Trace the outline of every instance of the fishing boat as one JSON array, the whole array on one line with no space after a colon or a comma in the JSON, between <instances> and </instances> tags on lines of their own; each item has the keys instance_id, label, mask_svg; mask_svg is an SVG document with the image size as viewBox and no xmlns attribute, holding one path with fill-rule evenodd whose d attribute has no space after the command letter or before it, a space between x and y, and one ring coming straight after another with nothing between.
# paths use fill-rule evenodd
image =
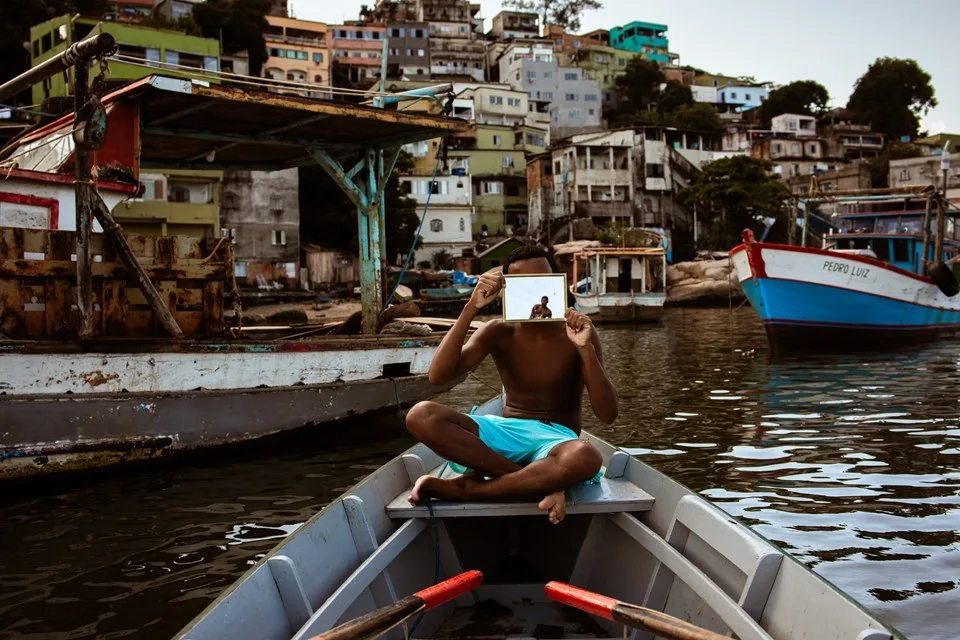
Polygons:
<instances>
[{"instance_id":1,"label":"fishing boat","mask_svg":"<svg viewBox=\"0 0 960 640\"><path fill-rule=\"evenodd\" d=\"M184 449L217 445L414 403L447 389L429 383L427 372L442 335L381 333L393 307L385 309L382 283L383 189L404 144L438 137L467 127L460 120L228 86L217 78L186 79L151 75L99 96L105 82L88 83L86 67L115 53L110 34L95 34L0 87L0 101L59 72L71 73L80 110L33 129L0 152L0 172L10 178L0 188L0 422L0 479L104 466ZM320 327L288 327L261 340L242 326L242 313L234 313L235 327L225 323L224 303L231 298L239 311L232 246L228 238L125 234L112 215L116 201L142 191L139 170L191 169L271 171L319 163L358 208L362 313L330 335ZM448 84L427 90L442 94ZM403 95L377 99L400 101Z\"/></svg>"},{"instance_id":2,"label":"fishing boat","mask_svg":"<svg viewBox=\"0 0 960 640\"><path fill-rule=\"evenodd\" d=\"M823 235L821 247L795 246L757 242L750 230L744 231L744 242L732 250L730 256L743 292L765 325L770 342L777 347L799 348L836 347L847 348L861 344L898 344L913 338L925 338L960 327L960 299L952 266L960 252L960 228L956 223L957 210L941 210L942 222L934 225L930 208L935 205L935 193L837 196L827 199L836 209L829 219L833 227Z\"/></svg>"},{"instance_id":3,"label":"fishing boat","mask_svg":"<svg viewBox=\"0 0 960 640\"><path fill-rule=\"evenodd\" d=\"M666 251L661 247L612 248L590 248L573 255L573 281L571 291L580 310L595 322L658 322L661 318L666 296ZM579 262L584 261L586 274L583 280L579 279Z\"/></svg>"},{"instance_id":4,"label":"fishing boat","mask_svg":"<svg viewBox=\"0 0 960 640\"><path fill-rule=\"evenodd\" d=\"M243 637L265 640L371 638L384 633L387 638L649 638L651 628L662 638L711 639L733 634L742 640L886 640L903 637L782 550L690 490L610 444L584 433L602 454L604 470L599 484L579 486L567 492L567 517L554 526L533 502L409 504L412 483L424 473L453 477L445 462L424 445L417 445L380 468L298 528L239 579L174 637L183 640L208 640ZM502 412L502 395L477 409L480 414ZM659 619L669 628L685 628L688 635L671 635L662 627L636 621Z\"/></svg>"}]
</instances>

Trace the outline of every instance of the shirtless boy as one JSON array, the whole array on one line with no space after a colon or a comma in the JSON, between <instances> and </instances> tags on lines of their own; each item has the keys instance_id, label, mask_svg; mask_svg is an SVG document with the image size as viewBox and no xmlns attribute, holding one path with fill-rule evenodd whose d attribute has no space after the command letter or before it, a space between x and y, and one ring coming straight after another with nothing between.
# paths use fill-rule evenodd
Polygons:
<instances>
[{"instance_id":1,"label":"shirtless boy","mask_svg":"<svg viewBox=\"0 0 960 640\"><path fill-rule=\"evenodd\" d=\"M506 282L501 274L483 274L453 328L445 335L430 366L429 377L432 384L443 384L474 369L488 354L493 357L505 389L504 417L465 415L431 401L418 403L407 413L407 429L464 475L447 480L425 475L417 481L410 499L413 503L434 498L465 501L485 501L525 496L544 497L539 504L555 524L564 517L564 490L580 484L598 481L602 462L600 453L585 440L580 440L582 390L586 387L592 409L600 422L611 424L618 415L617 395L604 369L598 335L587 317L568 308L564 323L508 323L497 320L488 321L464 343L467 331L476 314L499 295ZM518 249L504 261L504 274L536 274L553 272L544 247L528 246Z\"/></svg>"}]
</instances>

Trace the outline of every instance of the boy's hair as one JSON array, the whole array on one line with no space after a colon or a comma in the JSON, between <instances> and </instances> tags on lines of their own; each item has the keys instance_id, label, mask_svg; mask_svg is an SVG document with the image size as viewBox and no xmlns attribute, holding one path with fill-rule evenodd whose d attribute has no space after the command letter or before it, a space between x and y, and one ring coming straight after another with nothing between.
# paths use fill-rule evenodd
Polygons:
<instances>
[{"instance_id":1,"label":"boy's hair","mask_svg":"<svg viewBox=\"0 0 960 640\"><path fill-rule=\"evenodd\" d=\"M509 274L509 266L514 263L525 260L540 258L546 259L550 265L552 271L556 272L556 268L552 259L547 249L541 245L535 244L521 246L511 252L503 262L502 269L502 274Z\"/></svg>"}]
</instances>

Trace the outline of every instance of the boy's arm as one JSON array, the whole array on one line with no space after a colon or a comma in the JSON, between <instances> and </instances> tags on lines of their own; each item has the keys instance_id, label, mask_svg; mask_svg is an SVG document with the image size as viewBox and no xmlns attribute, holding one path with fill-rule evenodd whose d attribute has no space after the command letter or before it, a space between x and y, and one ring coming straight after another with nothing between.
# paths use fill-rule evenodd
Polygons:
<instances>
[{"instance_id":1,"label":"boy's arm","mask_svg":"<svg viewBox=\"0 0 960 640\"><path fill-rule=\"evenodd\" d=\"M618 417L618 401L616 391L609 379L603 366L602 353L598 334L588 318L570 308L566 314L568 336L577 348L581 361L581 374L588 392L590 403L597 418L605 424L610 424Z\"/></svg>"},{"instance_id":2,"label":"boy's arm","mask_svg":"<svg viewBox=\"0 0 960 640\"><path fill-rule=\"evenodd\" d=\"M454 325L445 335L434 356L428 372L428 378L431 384L442 385L474 369L490 352L492 335L499 323L495 320L487 322L464 343L470 324L482 308L496 297L503 285L502 275L492 276L483 275L478 283L471 298L466 304Z\"/></svg>"}]
</instances>

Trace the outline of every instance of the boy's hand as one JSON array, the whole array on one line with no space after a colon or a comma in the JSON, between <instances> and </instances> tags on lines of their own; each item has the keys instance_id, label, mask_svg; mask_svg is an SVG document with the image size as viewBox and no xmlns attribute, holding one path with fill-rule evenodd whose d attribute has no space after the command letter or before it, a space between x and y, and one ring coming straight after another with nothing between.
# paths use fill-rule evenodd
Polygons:
<instances>
[{"instance_id":1,"label":"boy's hand","mask_svg":"<svg viewBox=\"0 0 960 640\"><path fill-rule=\"evenodd\" d=\"M505 280L502 273L495 274L485 274L480 276L477 284L469 300L468 305L472 306L477 312L494 300L505 285Z\"/></svg>"},{"instance_id":2,"label":"boy's hand","mask_svg":"<svg viewBox=\"0 0 960 640\"><path fill-rule=\"evenodd\" d=\"M592 344L594 329L593 324L586 315L576 311L572 308L568 308L565 313L566 331L568 339L579 349L583 349Z\"/></svg>"}]
</instances>

